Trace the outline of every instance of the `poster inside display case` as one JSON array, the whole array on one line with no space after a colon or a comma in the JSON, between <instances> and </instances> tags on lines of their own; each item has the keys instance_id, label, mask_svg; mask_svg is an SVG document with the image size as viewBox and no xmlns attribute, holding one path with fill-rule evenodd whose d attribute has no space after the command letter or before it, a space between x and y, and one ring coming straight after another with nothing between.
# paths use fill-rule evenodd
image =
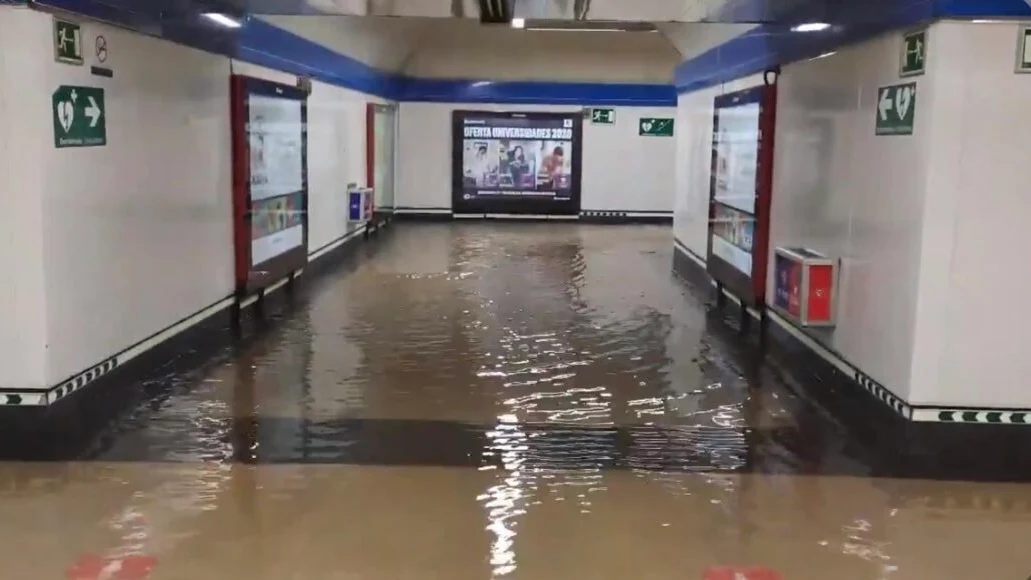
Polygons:
<instances>
[{"instance_id":1,"label":"poster inside display case","mask_svg":"<svg viewBox=\"0 0 1031 580\"><path fill-rule=\"evenodd\" d=\"M712 150L712 169L710 185L710 209L707 269L714 279L744 303L753 306L763 304L767 256L770 195L772 183L773 138L776 85L765 85L719 96L715 98Z\"/></svg>"},{"instance_id":2,"label":"poster inside display case","mask_svg":"<svg viewBox=\"0 0 1031 580\"><path fill-rule=\"evenodd\" d=\"M467 111L453 111L452 124L452 173L453 177L452 208L454 213L576 215L580 210L580 193L582 113Z\"/></svg>"},{"instance_id":3,"label":"poster inside display case","mask_svg":"<svg viewBox=\"0 0 1031 580\"><path fill-rule=\"evenodd\" d=\"M258 291L289 275L307 263L308 218L306 92L296 87L234 74L232 78L232 108L234 191L234 228L237 290L241 293Z\"/></svg>"}]
</instances>

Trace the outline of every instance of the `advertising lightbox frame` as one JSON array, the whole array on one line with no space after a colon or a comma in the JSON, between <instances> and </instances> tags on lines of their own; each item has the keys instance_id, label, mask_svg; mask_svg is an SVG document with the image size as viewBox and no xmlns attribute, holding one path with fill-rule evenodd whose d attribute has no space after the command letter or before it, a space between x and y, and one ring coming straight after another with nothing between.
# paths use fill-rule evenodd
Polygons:
<instances>
[{"instance_id":1,"label":"advertising lightbox frame","mask_svg":"<svg viewBox=\"0 0 1031 580\"><path fill-rule=\"evenodd\" d=\"M776 96L776 83L759 86L717 96L714 101L711 170L709 193L709 219L707 237L707 271L716 282L748 306L762 309L765 303L766 277L768 263L770 203L772 190ZM741 211L733 206L717 201L717 184L719 157L720 122L721 112L751 104L757 104L759 108L757 137L755 142L756 154L754 225L751 243L751 264L750 273L744 273L728 261L714 253L714 234L718 223L717 212L722 207L728 207L732 210Z\"/></svg>"},{"instance_id":2,"label":"advertising lightbox frame","mask_svg":"<svg viewBox=\"0 0 1031 580\"><path fill-rule=\"evenodd\" d=\"M480 215L493 214L551 215L574 216L579 215L581 208L581 183L582 161L583 111L557 112L454 110L452 114L452 213L457 215L468 214ZM572 128L570 171L570 198L561 201L528 196L519 196L464 199L463 163L465 120L470 117L496 119L537 119L549 121L571 119Z\"/></svg>"},{"instance_id":3,"label":"advertising lightbox frame","mask_svg":"<svg viewBox=\"0 0 1031 580\"><path fill-rule=\"evenodd\" d=\"M236 291L238 296L256 293L285 278L292 276L295 271L306 267L308 255L309 225L308 212L307 92L297 87L242 75L232 75L230 79L233 180L233 212ZM254 219L254 207L252 195L250 100L252 96L297 101L300 107L301 139L301 190L288 195L299 195L301 200L298 211L303 232L301 244L256 264L252 264L252 230Z\"/></svg>"}]
</instances>

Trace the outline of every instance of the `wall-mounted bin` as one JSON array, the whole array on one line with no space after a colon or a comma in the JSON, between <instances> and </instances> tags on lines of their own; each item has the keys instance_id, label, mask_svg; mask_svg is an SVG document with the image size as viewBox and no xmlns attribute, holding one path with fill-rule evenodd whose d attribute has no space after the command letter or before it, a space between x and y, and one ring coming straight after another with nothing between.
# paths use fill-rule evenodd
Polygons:
<instances>
[{"instance_id":1,"label":"wall-mounted bin","mask_svg":"<svg viewBox=\"0 0 1031 580\"><path fill-rule=\"evenodd\" d=\"M774 261L775 274L773 308L779 313L800 326L807 327L830 327L836 324L836 291L838 271L838 261L806 248L788 248L778 247L775 252Z\"/></svg>"},{"instance_id":2,"label":"wall-mounted bin","mask_svg":"<svg viewBox=\"0 0 1031 580\"><path fill-rule=\"evenodd\" d=\"M362 223L371 220L374 200L373 190L370 188L352 188L348 190L348 221L354 223Z\"/></svg>"}]
</instances>

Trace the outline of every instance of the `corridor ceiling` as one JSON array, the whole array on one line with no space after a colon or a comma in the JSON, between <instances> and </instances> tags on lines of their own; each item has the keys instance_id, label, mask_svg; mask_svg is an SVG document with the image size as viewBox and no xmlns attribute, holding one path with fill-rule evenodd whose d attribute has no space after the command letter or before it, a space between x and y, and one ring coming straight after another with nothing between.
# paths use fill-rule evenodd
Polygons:
<instances>
[{"instance_id":1,"label":"corridor ceiling","mask_svg":"<svg viewBox=\"0 0 1031 580\"><path fill-rule=\"evenodd\" d=\"M512 0L513 17L537 20L573 20L639 22L710 22L733 23L769 23L794 21L801 14L823 13L829 21L838 13L854 12L843 5L861 6L865 0ZM480 18L479 0L231 0L240 8L254 14L329 14L363 16L426 17L433 18ZM901 4L915 0L900 0Z\"/></svg>"}]
</instances>

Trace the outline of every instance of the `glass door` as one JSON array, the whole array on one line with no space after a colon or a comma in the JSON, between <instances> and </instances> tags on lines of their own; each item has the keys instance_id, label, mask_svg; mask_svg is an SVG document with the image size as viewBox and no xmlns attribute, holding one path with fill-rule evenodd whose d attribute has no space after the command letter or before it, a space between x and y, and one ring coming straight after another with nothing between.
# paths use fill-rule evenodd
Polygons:
<instances>
[{"instance_id":1,"label":"glass door","mask_svg":"<svg viewBox=\"0 0 1031 580\"><path fill-rule=\"evenodd\" d=\"M368 117L369 129L368 133L369 171L368 179L370 187L374 188L374 208L377 213L392 213L394 208L395 156L397 121L397 105L370 104Z\"/></svg>"}]
</instances>

